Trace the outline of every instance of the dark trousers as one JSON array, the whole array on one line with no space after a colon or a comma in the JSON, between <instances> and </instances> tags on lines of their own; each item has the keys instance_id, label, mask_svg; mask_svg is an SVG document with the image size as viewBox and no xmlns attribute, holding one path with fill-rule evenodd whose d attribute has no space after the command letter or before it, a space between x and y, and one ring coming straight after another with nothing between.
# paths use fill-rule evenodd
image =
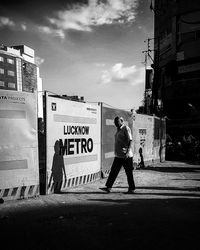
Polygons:
<instances>
[{"instance_id":1,"label":"dark trousers","mask_svg":"<svg viewBox=\"0 0 200 250\"><path fill-rule=\"evenodd\" d=\"M135 185L133 175L133 158L125 158L127 159L115 157L113 162L109 176L107 180L106 185L108 188L112 188L112 186L114 183L117 177L122 166L124 167L127 178L128 183L130 191L135 189Z\"/></svg>"}]
</instances>

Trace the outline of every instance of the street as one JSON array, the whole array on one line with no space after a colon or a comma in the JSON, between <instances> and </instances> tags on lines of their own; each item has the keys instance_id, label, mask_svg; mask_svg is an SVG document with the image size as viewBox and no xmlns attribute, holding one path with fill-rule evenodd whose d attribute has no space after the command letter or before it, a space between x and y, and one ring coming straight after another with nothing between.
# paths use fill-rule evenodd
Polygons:
<instances>
[{"instance_id":1,"label":"street","mask_svg":"<svg viewBox=\"0 0 200 250\"><path fill-rule=\"evenodd\" d=\"M104 193L98 188L104 186L106 178L92 183L73 188L67 189L60 194L53 194L45 196L41 196L25 200L7 201L0 205L1 241L2 249L12 249L16 248L23 249L87 249L100 249L158 249L167 250L187 249L194 250L199 249L200 205L200 165L191 165L179 162L165 162L134 171L134 177L136 185L136 189L135 194L124 194L127 190L127 183L124 170L122 170L115 183L110 194Z\"/></svg>"}]
</instances>

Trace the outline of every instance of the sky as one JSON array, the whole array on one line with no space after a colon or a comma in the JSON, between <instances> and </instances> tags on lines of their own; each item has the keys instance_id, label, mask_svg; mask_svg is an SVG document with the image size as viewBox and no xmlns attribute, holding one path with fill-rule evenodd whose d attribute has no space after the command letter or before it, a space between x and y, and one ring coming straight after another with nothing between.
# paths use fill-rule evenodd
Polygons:
<instances>
[{"instance_id":1,"label":"sky","mask_svg":"<svg viewBox=\"0 0 200 250\"><path fill-rule=\"evenodd\" d=\"M43 89L61 95L72 95L83 96L86 102L102 102L112 107L126 110L137 109L142 103L145 85L145 78L144 55L143 51L147 49L147 45L144 41L148 38L153 38L153 14L150 10L150 0L57 0L36 0L32 1L28 0L5 1L1 0L0 7L0 43L7 46L20 45L24 44L35 50L36 62L40 69L40 76L43 82Z\"/></svg>"}]
</instances>

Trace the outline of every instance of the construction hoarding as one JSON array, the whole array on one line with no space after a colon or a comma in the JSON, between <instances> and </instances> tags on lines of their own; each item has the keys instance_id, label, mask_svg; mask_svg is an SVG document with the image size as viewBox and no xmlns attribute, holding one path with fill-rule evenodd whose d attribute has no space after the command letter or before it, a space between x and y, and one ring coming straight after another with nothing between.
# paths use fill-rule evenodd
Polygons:
<instances>
[{"instance_id":1,"label":"construction hoarding","mask_svg":"<svg viewBox=\"0 0 200 250\"><path fill-rule=\"evenodd\" d=\"M0 197L6 200L31 197L37 195L39 191L39 180L38 157L37 121L37 93L31 93L13 91L0 90L0 167Z\"/></svg>"},{"instance_id":2,"label":"construction hoarding","mask_svg":"<svg viewBox=\"0 0 200 250\"><path fill-rule=\"evenodd\" d=\"M100 166L101 162L100 155L100 146L101 140L100 135L101 131L100 122L100 106L97 104L91 104L67 100L46 94L46 130L47 170L47 193L54 192L56 183L60 183L62 189L93 181L100 178ZM62 170L62 162L64 162L64 167Z\"/></svg>"},{"instance_id":3,"label":"construction hoarding","mask_svg":"<svg viewBox=\"0 0 200 250\"><path fill-rule=\"evenodd\" d=\"M158 161L162 162L165 160L166 146L166 120L163 118L155 117L154 115L154 135L153 146L154 162L158 162Z\"/></svg>"},{"instance_id":4,"label":"construction hoarding","mask_svg":"<svg viewBox=\"0 0 200 250\"><path fill-rule=\"evenodd\" d=\"M154 120L153 116L146 115L140 114L135 114L132 118L132 122L133 142L133 150L134 154L133 158L134 162L138 165L141 161L141 157L139 152L143 152L142 153L144 159L144 163L147 164L153 161L153 156L154 158L153 152L153 148L154 124Z\"/></svg>"},{"instance_id":5,"label":"construction hoarding","mask_svg":"<svg viewBox=\"0 0 200 250\"><path fill-rule=\"evenodd\" d=\"M161 132L162 132L163 139L165 134L164 123L159 124L160 128L157 128L158 124L154 121L161 121L158 117L141 114L137 114L132 112L108 107L102 105L102 131L101 140L102 153L101 168L103 176L108 176L111 168L114 157L114 136L116 132L116 128L114 124L114 119L116 116L123 117L126 125L130 127L132 133L133 139L132 147L133 153L133 161L135 168L139 168L141 161L141 152L142 154L145 166L151 164L160 159L160 144L164 145L164 140L160 140ZM165 152L163 148L162 153L162 158L165 159ZM159 132L158 139L155 133ZM159 131L156 130L159 129Z\"/></svg>"}]
</instances>

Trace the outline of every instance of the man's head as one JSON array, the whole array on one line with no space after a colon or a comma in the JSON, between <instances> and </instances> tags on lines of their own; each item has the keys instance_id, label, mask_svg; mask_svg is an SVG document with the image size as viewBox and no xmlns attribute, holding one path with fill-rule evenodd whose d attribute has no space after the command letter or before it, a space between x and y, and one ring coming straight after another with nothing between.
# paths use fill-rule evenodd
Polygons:
<instances>
[{"instance_id":1,"label":"man's head","mask_svg":"<svg viewBox=\"0 0 200 250\"><path fill-rule=\"evenodd\" d=\"M117 116L116 118L115 116L114 123L117 128L119 128L123 125L124 121L122 117Z\"/></svg>"}]
</instances>

